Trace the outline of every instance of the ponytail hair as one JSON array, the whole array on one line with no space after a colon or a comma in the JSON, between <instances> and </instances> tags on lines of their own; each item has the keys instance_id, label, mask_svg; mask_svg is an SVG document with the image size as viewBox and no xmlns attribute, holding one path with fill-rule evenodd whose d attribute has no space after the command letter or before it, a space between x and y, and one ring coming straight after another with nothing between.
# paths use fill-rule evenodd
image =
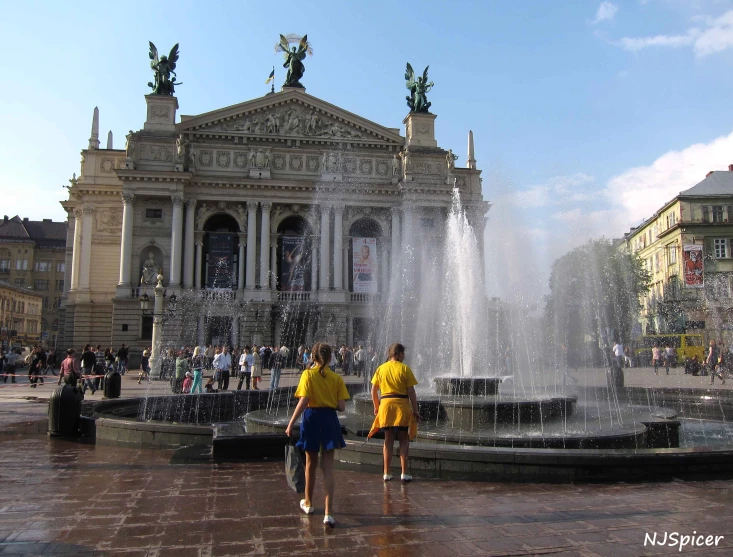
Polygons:
<instances>
[{"instance_id":1,"label":"ponytail hair","mask_svg":"<svg viewBox=\"0 0 733 557\"><path fill-rule=\"evenodd\" d=\"M330 363L332 355L332 348L326 343L319 342L314 345L312 349L311 356L316 363L319 364L318 372L325 378L324 367Z\"/></svg>"},{"instance_id":2,"label":"ponytail hair","mask_svg":"<svg viewBox=\"0 0 733 557\"><path fill-rule=\"evenodd\" d=\"M390 360L391 358L395 358L400 355L405 355L405 346L399 343L394 343L388 347L387 360Z\"/></svg>"}]
</instances>

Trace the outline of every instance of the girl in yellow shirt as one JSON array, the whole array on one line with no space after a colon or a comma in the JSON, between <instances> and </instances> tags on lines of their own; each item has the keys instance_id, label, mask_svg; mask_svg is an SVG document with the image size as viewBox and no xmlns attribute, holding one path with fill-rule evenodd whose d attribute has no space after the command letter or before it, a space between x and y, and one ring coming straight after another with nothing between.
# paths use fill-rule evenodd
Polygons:
<instances>
[{"instance_id":1,"label":"girl in yellow shirt","mask_svg":"<svg viewBox=\"0 0 733 557\"><path fill-rule=\"evenodd\" d=\"M383 451L384 465L384 481L391 480L390 468L395 437L400 441L401 480L407 482L413 479L407 472L409 441L416 436L419 417L415 389L417 382L411 369L403 363L405 356L405 347L397 342L389 347L387 362L377 368L372 379L372 397L374 408L375 420L367 437L371 437L379 431L384 432L385 438Z\"/></svg>"},{"instance_id":2,"label":"girl in yellow shirt","mask_svg":"<svg viewBox=\"0 0 733 557\"><path fill-rule=\"evenodd\" d=\"M319 451L322 451L322 467L326 494L324 524L331 527L335 525L331 510L335 490L334 473L334 450L346 446L336 411L343 412L349 396L343 379L328 367L332 353L331 347L325 343L317 343L311 352L316 365L303 372L294 396L300 398L285 432L289 437L298 418L303 415L300 430L300 438L296 445L306 452L306 480L305 499L300 501L300 509L307 514L313 514L312 499L315 485Z\"/></svg>"}]
</instances>

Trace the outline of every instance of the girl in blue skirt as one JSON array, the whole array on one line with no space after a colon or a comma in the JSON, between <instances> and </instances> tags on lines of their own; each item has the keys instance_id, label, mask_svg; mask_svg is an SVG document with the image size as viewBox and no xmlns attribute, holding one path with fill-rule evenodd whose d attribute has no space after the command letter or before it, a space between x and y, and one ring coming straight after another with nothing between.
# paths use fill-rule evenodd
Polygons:
<instances>
[{"instance_id":1,"label":"girl in blue skirt","mask_svg":"<svg viewBox=\"0 0 733 557\"><path fill-rule=\"evenodd\" d=\"M312 350L313 367L304 370L294 396L300 399L286 430L286 434L290 436L296 421L302 415L300 437L297 446L306 452L306 463L305 472L306 482L305 499L300 501L300 509L307 514L313 514L315 510L311 503L315 487L318 453L322 452L322 467L326 494L324 524L332 528L336 524L332 515L332 506L334 494L334 449L346 447L336 411L343 412L349 396L343 379L328 367L332 353L331 347L325 343L317 343Z\"/></svg>"}]
</instances>

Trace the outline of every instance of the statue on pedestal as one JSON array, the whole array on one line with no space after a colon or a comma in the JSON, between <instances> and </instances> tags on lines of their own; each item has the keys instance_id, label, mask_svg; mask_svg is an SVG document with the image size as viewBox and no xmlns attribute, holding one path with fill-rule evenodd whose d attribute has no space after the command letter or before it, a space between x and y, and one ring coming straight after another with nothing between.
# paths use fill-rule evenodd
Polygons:
<instances>
[{"instance_id":1,"label":"statue on pedestal","mask_svg":"<svg viewBox=\"0 0 733 557\"><path fill-rule=\"evenodd\" d=\"M285 56L285 61L283 67L288 69L285 82L282 87L303 87L299 80L301 79L305 71L303 61L308 53L312 56L313 52L307 40L307 34L301 38L296 35L290 34L286 36L281 34L279 43L275 47L275 52L283 52ZM291 42L298 42L298 46L291 49L289 46Z\"/></svg>"},{"instance_id":2,"label":"statue on pedestal","mask_svg":"<svg viewBox=\"0 0 733 557\"><path fill-rule=\"evenodd\" d=\"M174 85L179 85L182 83L175 83L176 76L175 69L179 56L178 49L179 45L176 43L167 57L164 54L159 60L157 49L153 43L149 41L150 50L149 55L151 62L151 67L155 75L155 82L148 82L148 86L152 88L155 95L174 95Z\"/></svg>"},{"instance_id":3,"label":"statue on pedestal","mask_svg":"<svg viewBox=\"0 0 733 557\"><path fill-rule=\"evenodd\" d=\"M415 72L408 61L406 68L405 78L406 82L406 86L410 91L410 96L406 97L408 107L414 113L428 113L431 103L427 101L426 95L435 84L432 82L428 82L428 65L425 69L422 77L415 78Z\"/></svg>"},{"instance_id":4,"label":"statue on pedestal","mask_svg":"<svg viewBox=\"0 0 733 557\"><path fill-rule=\"evenodd\" d=\"M458 156L453 154L452 149L449 149L448 153L446 155L446 160L448 171L450 174L455 168L455 161L457 160Z\"/></svg>"},{"instance_id":5,"label":"statue on pedestal","mask_svg":"<svg viewBox=\"0 0 733 557\"><path fill-rule=\"evenodd\" d=\"M148 258L145 262L144 261L142 275L140 281L140 285L156 285L156 278L161 271L153 253L149 251Z\"/></svg>"}]
</instances>

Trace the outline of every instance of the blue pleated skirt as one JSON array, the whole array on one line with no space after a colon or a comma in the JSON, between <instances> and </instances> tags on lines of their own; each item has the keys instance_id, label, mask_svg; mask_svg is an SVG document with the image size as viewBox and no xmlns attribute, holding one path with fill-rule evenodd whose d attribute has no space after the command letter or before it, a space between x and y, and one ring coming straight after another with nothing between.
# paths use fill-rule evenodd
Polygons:
<instances>
[{"instance_id":1,"label":"blue pleated skirt","mask_svg":"<svg viewBox=\"0 0 733 557\"><path fill-rule=\"evenodd\" d=\"M300 433L300 438L296 445L301 449L310 452L317 452L321 450L327 451L342 448L346 446L342 433L336 410L331 408L307 408L302 415Z\"/></svg>"}]
</instances>

